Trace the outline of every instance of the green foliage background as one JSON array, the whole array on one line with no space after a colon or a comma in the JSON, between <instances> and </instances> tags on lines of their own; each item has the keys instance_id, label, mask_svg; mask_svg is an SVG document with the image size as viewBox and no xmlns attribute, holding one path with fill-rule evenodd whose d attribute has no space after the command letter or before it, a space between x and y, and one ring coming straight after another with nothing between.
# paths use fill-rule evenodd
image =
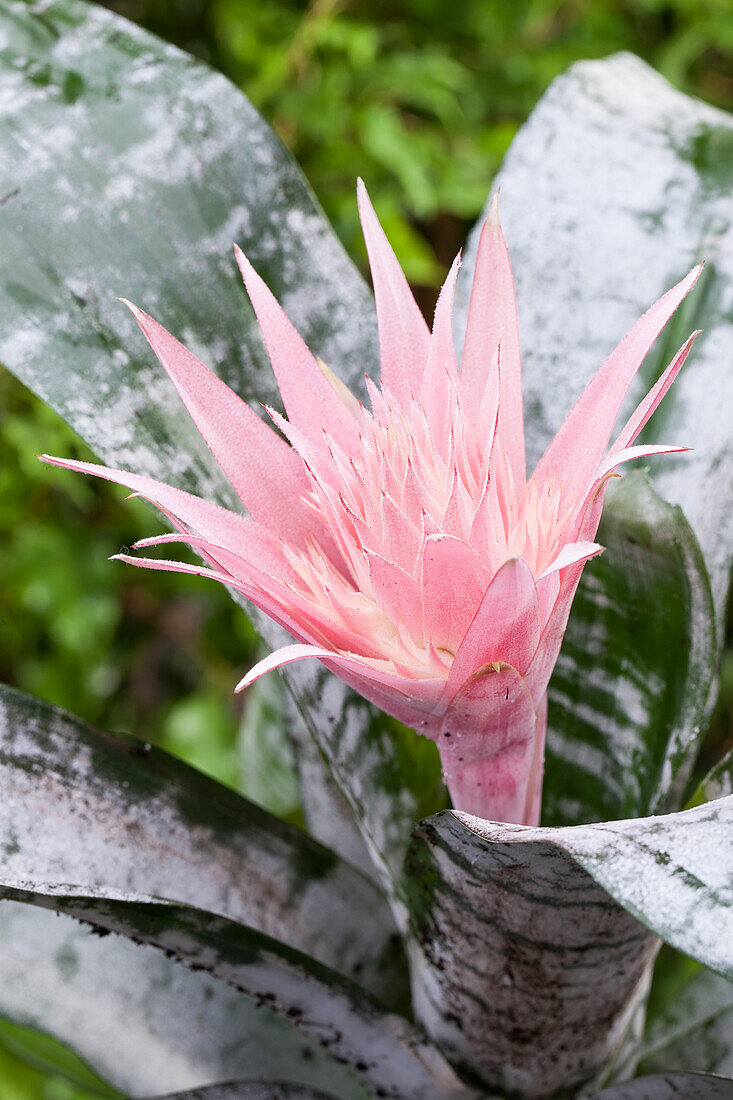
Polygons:
<instances>
[{"instance_id":1,"label":"green foliage background","mask_svg":"<svg viewBox=\"0 0 733 1100\"><path fill-rule=\"evenodd\" d=\"M311 0L114 0L108 6L210 62L242 87L298 159L349 253L365 262L356 212L354 176L364 176L389 236L429 316L442 277L485 201L488 184L513 136L550 81L574 61L627 49L639 54L682 90L733 110L733 20L729 0L465 0L450 5L441 0ZM122 503L120 490L41 466L34 457L39 451L89 457L75 435L9 374L0 372L0 678L61 705L108 729L123 730L162 744L221 780L256 795L257 771L243 746L252 740L239 732L242 705L230 690L255 653L255 637L224 591L195 578L133 571L106 558L157 527L150 511L138 501ZM82 1095L26 1066L5 1048L0 1036L0 1100L66 1100ZM732 745L733 663L729 655L723 670L723 695L712 733L715 756Z\"/></svg>"}]
</instances>

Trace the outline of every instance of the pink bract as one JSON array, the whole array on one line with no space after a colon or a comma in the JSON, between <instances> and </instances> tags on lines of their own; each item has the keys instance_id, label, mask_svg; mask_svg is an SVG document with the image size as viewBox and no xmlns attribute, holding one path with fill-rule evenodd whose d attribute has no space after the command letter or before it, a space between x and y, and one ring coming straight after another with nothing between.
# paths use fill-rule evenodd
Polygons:
<instances>
[{"instance_id":1,"label":"pink bract","mask_svg":"<svg viewBox=\"0 0 733 1100\"><path fill-rule=\"evenodd\" d=\"M608 450L610 435L632 378L660 331L699 276L699 266L650 308L611 354L576 402L530 479L526 480L518 327L512 275L495 201L480 237L460 371L452 339L452 304L459 259L455 260L441 293L430 333L360 182L359 205L374 283L381 355L381 384L368 383L369 410L309 351L260 277L237 248L237 257L275 372L288 419L268 409L280 435L154 320L132 305L131 310L248 513L248 518L134 473L43 456L45 461L115 481L155 503L178 532L140 541L136 548L184 541L196 548L209 568L153 558L116 555L131 564L208 575L240 591L290 632L297 641L260 661L238 685L244 688L267 671L304 658L316 658L377 706L437 742L454 806L485 818L531 825L539 822L548 686L584 563L603 548L594 543L607 479L626 460L685 448L632 445L677 375L697 334L692 334Z\"/></svg>"}]
</instances>

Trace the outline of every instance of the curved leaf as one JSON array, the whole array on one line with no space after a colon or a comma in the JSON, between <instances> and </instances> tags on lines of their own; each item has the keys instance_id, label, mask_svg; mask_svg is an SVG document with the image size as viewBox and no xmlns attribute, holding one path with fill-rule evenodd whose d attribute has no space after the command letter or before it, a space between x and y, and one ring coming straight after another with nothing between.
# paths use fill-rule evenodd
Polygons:
<instances>
[{"instance_id":1,"label":"curved leaf","mask_svg":"<svg viewBox=\"0 0 733 1100\"><path fill-rule=\"evenodd\" d=\"M254 1081L248 1080L216 1085L183 1093L169 1094L165 1097L146 1098L148 1100L322 1100L327 1094L302 1086L273 1081Z\"/></svg>"},{"instance_id":2,"label":"curved leaf","mask_svg":"<svg viewBox=\"0 0 733 1100\"><path fill-rule=\"evenodd\" d=\"M730 750L710 771L702 780L691 800L691 805L699 805L709 801L713 801L733 794L733 750Z\"/></svg>"},{"instance_id":3,"label":"curved leaf","mask_svg":"<svg viewBox=\"0 0 733 1100\"><path fill-rule=\"evenodd\" d=\"M230 488L116 295L124 294L152 313L248 400L277 403L272 371L229 252L236 238L313 350L359 392L367 370L374 374L378 359L372 296L326 223L301 174L264 121L227 79L109 12L74 0L31 0L21 6L0 0L0 240L6 273L0 280L0 360L61 414L104 459L237 507ZM411 823L441 805L440 768L432 744L419 754L396 745L393 725L313 661L285 675L310 732L357 816L371 852L383 867L400 868ZM327 834L331 814L330 786L325 782L313 807L326 807L323 820L314 814L309 822L317 837ZM272 647L282 643L283 633L257 612L257 627Z\"/></svg>"},{"instance_id":4,"label":"curved leaf","mask_svg":"<svg viewBox=\"0 0 733 1100\"><path fill-rule=\"evenodd\" d=\"M733 846L730 839L733 820L733 796L684 811L663 816L544 831L547 840L566 851L622 906L672 946L728 978L733 978Z\"/></svg>"},{"instance_id":5,"label":"curved leaf","mask_svg":"<svg viewBox=\"0 0 733 1100\"><path fill-rule=\"evenodd\" d=\"M419 824L406 859L410 870L413 990L416 1015L455 1065L472 1070L488 1086L508 1095L541 1096L605 1083L609 1064L630 1055L642 1032L645 1001L658 940L610 898L551 838L565 831L496 825L449 810Z\"/></svg>"},{"instance_id":6,"label":"curved leaf","mask_svg":"<svg viewBox=\"0 0 733 1100\"><path fill-rule=\"evenodd\" d=\"M733 117L681 93L636 57L622 53L604 60L577 63L551 85L514 141L494 184L501 187L502 216L515 274L522 342L528 461L531 470L586 383L618 341L651 303L699 260L707 260L705 279L661 337L629 396L629 410L694 328L705 329L684 369L647 429L650 439L689 445L693 453L657 460L650 469L661 496L681 505L699 540L710 572L719 624L724 616L733 550L733 386L722 380L731 365L732 214L730 200ZM477 230L471 238L456 295L456 334L462 333L478 239Z\"/></svg>"},{"instance_id":7,"label":"curved leaf","mask_svg":"<svg viewBox=\"0 0 733 1100\"><path fill-rule=\"evenodd\" d=\"M707 1075L688 1073L664 1073L638 1079L623 1085L615 1086L593 1095L593 1100L730 1100L733 1096L733 1081L724 1078Z\"/></svg>"},{"instance_id":8,"label":"curved leaf","mask_svg":"<svg viewBox=\"0 0 733 1100\"><path fill-rule=\"evenodd\" d=\"M62 710L0 685L0 841L5 875L18 880L59 882L104 895L109 890L148 894L205 907L284 941L359 981L393 1005L407 998L406 980L396 933L384 898L371 882L333 853L295 829L165 753L124 737L99 733ZM323 936L323 921L328 920L329 935Z\"/></svg>"},{"instance_id":9,"label":"curved leaf","mask_svg":"<svg viewBox=\"0 0 733 1100\"><path fill-rule=\"evenodd\" d=\"M418 825L410 848L413 985L416 1015L456 1065L471 1065L491 1087L520 1091L535 1088L601 1084L605 1071L634 1069L634 1046L640 1037L649 972L659 937L728 978L733 978L733 796L667 816L561 828L534 828L493 823L450 810ZM485 1043L487 1029L495 1041ZM710 1068L683 1064L679 1068Z\"/></svg>"},{"instance_id":10,"label":"curved leaf","mask_svg":"<svg viewBox=\"0 0 733 1100\"><path fill-rule=\"evenodd\" d=\"M705 714L716 662L714 611L709 581L697 540L680 509L661 500L645 473L637 470L609 488L598 540L608 549L586 567L550 687L548 748L543 803L543 822L554 825L641 816L679 807L704 728Z\"/></svg>"},{"instance_id":11,"label":"curved leaf","mask_svg":"<svg viewBox=\"0 0 733 1100\"><path fill-rule=\"evenodd\" d=\"M99 898L44 883L14 883L3 877L0 896L61 912L91 924L96 931L119 933L135 943L153 946L197 971L203 971L239 990L291 1023L295 1029L318 1044L378 1095L410 1100L470 1100L476 1093L462 1086L440 1054L403 1018L385 1013L360 988L297 951L262 934L211 913L154 899Z\"/></svg>"},{"instance_id":12,"label":"curved leaf","mask_svg":"<svg viewBox=\"0 0 733 1100\"><path fill-rule=\"evenodd\" d=\"M23 1065L43 1074L58 1077L80 1089L85 1097L101 1097L107 1100L121 1100L120 1094L104 1082L86 1064L65 1045L48 1035L10 1022L0 1017L0 1066L3 1062L2 1055L8 1052Z\"/></svg>"},{"instance_id":13,"label":"curved leaf","mask_svg":"<svg viewBox=\"0 0 733 1100\"><path fill-rule=\"evenodd\" d=\"M703 968L694 976L648 1029L639 1052L641 1070L646 1073L669 1071L692 1071L733 1076L733 983Z\"/></svg>"},{"instance_id":14,"label":"curved leaf","mask_svg":"<svg viewBox=\"0 0 733 1100\"><path fill-rule=\"evenodd\" d=\"M250 997L202 972L193 972L153 948L118 937L94 934L68 916L5 900L0 905L0 931L3 947L0 957L0 1014L22 1025L45 1031L70 1047L100 1075L129 1097L194 1088L216 1081L256 1076L284 1079L321 1089L335 1100L368 1100L368 1094L350 1072L326 1055L318 1043L298 1034L290 1024Z\"/></svg>"}]
</instances>

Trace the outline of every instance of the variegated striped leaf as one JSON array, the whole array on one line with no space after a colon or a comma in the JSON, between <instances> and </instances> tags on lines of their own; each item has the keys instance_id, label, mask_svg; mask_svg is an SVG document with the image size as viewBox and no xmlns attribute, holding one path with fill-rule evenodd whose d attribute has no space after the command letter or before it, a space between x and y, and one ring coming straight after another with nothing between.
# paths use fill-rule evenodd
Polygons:
<instances>
[{"instance_id":1,"label":"variegated striped leaf","mask_svg":"<svg viewBox=\"0 0 733 1100\"><path fill-rule=\"evenodd\" d=\"M477 1100L476 1091L463 1086L437 1050L404 1018L387 1013L359 987L301 953L250 928L196 908L169 903L150 897L139 898L90 896L82 891L39 882L14 882L4 876L0 882L0 897L64 913L91 925L99 933L117 933L137 944L146 944L185 965L226 983L281 1017L306 1038L311 1039L362 1082L368 1092L398 1100Z\"/></svg>"},{"instance_id":2,"label":"variegated striped leaf","mask_svg":"<svg viewBox=\"0 0 733 1100\"><path fill-rule=\"evenodd\" d=\"M477 1071L488 1086L540 1098L561 1087L599 1087L617 1065L633 1070L634 1048L643 1027L644 1003L658 936L731 979L733 975L733 803L733 797L667 816L554 829L501 825L449 811L419 824L407 859L411 875L411 918L414 1004L418 1016L454 1062Z\"/></svg>"},{"instance_id":3,"label":"variegated striped leaf","mask_svg":"<svg viewBox=\"0 0 733 1100\"><path fill-rule=\"evenodd\" d=\"M552 1096L557 1090L599 1087L606 1081L610 1062L630 1055L643 1030L644 1004L658 941L620 906L551 839L556 831L496 825L449 810L418 825L407 857L410 872L413 994L416 1015L455 1065L477 1073L486 1086L505 1094L533 1098Z\"/></svg>"},{"instance_id":4,"label":"variegated striped leaf","mask_svg":"<svg viewBox=\"0 0 733 1100\"><path fill-rule=\"evenodd\" d=\"M733 1081L710 1075L687 1073L665 1073L637 1079L624 1085L615 1086L594 1095L593 1100L731 1100L733 1096Z\"/></svg>"},{"instance_id":5,"label":"variegated striped leaf","mask_svg":"<svg viewBox=\"0 0 733 1100\"><path fill-rule=\"evenodd\" d=\"M369 1093L349 1070L330 1057L316 1041L298 1033L291 1023L247 995L201 971L194 972L155 949L118 936L95 933L72 918L24 904L2 900L0 904L0 1015L47 1033L69 1046L99 1074L129 1098L191 1089L217 1081L256 1077L286 1080L319 1089L334 1100L371 1100Z\"/></svg>"},{"instance_id":6,"label":"variegated striped leaf","mask_svg":"<svg viewBox=\"0 0 733 1100\"><path fill-rule=\"evenodd\" d=\"M106 891L149 894L209 909L280 939L362 983L390 1004L404 1004L408 994L401 953L386 901L374 884L328 849L167 754L136 741L95 731L64 711L0 685L0 842L5 876L18 880L58 882L105 895ZM323 936L324 920L328 922L329 936Z\"/></svg>"}]
</instances>

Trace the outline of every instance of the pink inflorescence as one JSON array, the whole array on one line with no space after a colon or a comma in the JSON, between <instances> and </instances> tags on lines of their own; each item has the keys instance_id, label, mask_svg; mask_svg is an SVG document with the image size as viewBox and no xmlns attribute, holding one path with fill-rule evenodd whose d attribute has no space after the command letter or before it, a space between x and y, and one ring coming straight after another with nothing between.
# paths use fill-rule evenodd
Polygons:
<instances>
[{"instance_id":1,"label":"pink inflorescence","mask_svg":"<svg viewBox=\"0 0 733 1100\"><path fill-rule=\"evenodd\" d=\"M241 689L272 668L314 656L379 707L437 741L455 807L496 820L535 824L539 819L548 687L583 564L602 549L594 541L607 481L621 462L685 448L632 445L681 368L696 334L689 339L609 448L609 437L631 380L659 332L700 275L698 267L648 310L605 362L573 407L528 482L525 467L519 343L513 280L495 201L481 233L460 370L452 338L452 306L459 259L454 262L438 301L432 332L427 327L360 182L359 205L372 272L380 336L381 381L367 381L370 408L363 406L325 364L313 357L257 273L237 248L238 261L275 371L287 417L267 409L280 435L156 322L132 305L131 310L249 514L247 518L137 474L43 456L46 461L113 480L152 500L178 532L140 541L136 548L186 541L197 549L209 568L160 559L116 555L131 564L209 575L240 591L289 631L297 642L269 655L242 679Z\"/></svg>"}]
</instances>

